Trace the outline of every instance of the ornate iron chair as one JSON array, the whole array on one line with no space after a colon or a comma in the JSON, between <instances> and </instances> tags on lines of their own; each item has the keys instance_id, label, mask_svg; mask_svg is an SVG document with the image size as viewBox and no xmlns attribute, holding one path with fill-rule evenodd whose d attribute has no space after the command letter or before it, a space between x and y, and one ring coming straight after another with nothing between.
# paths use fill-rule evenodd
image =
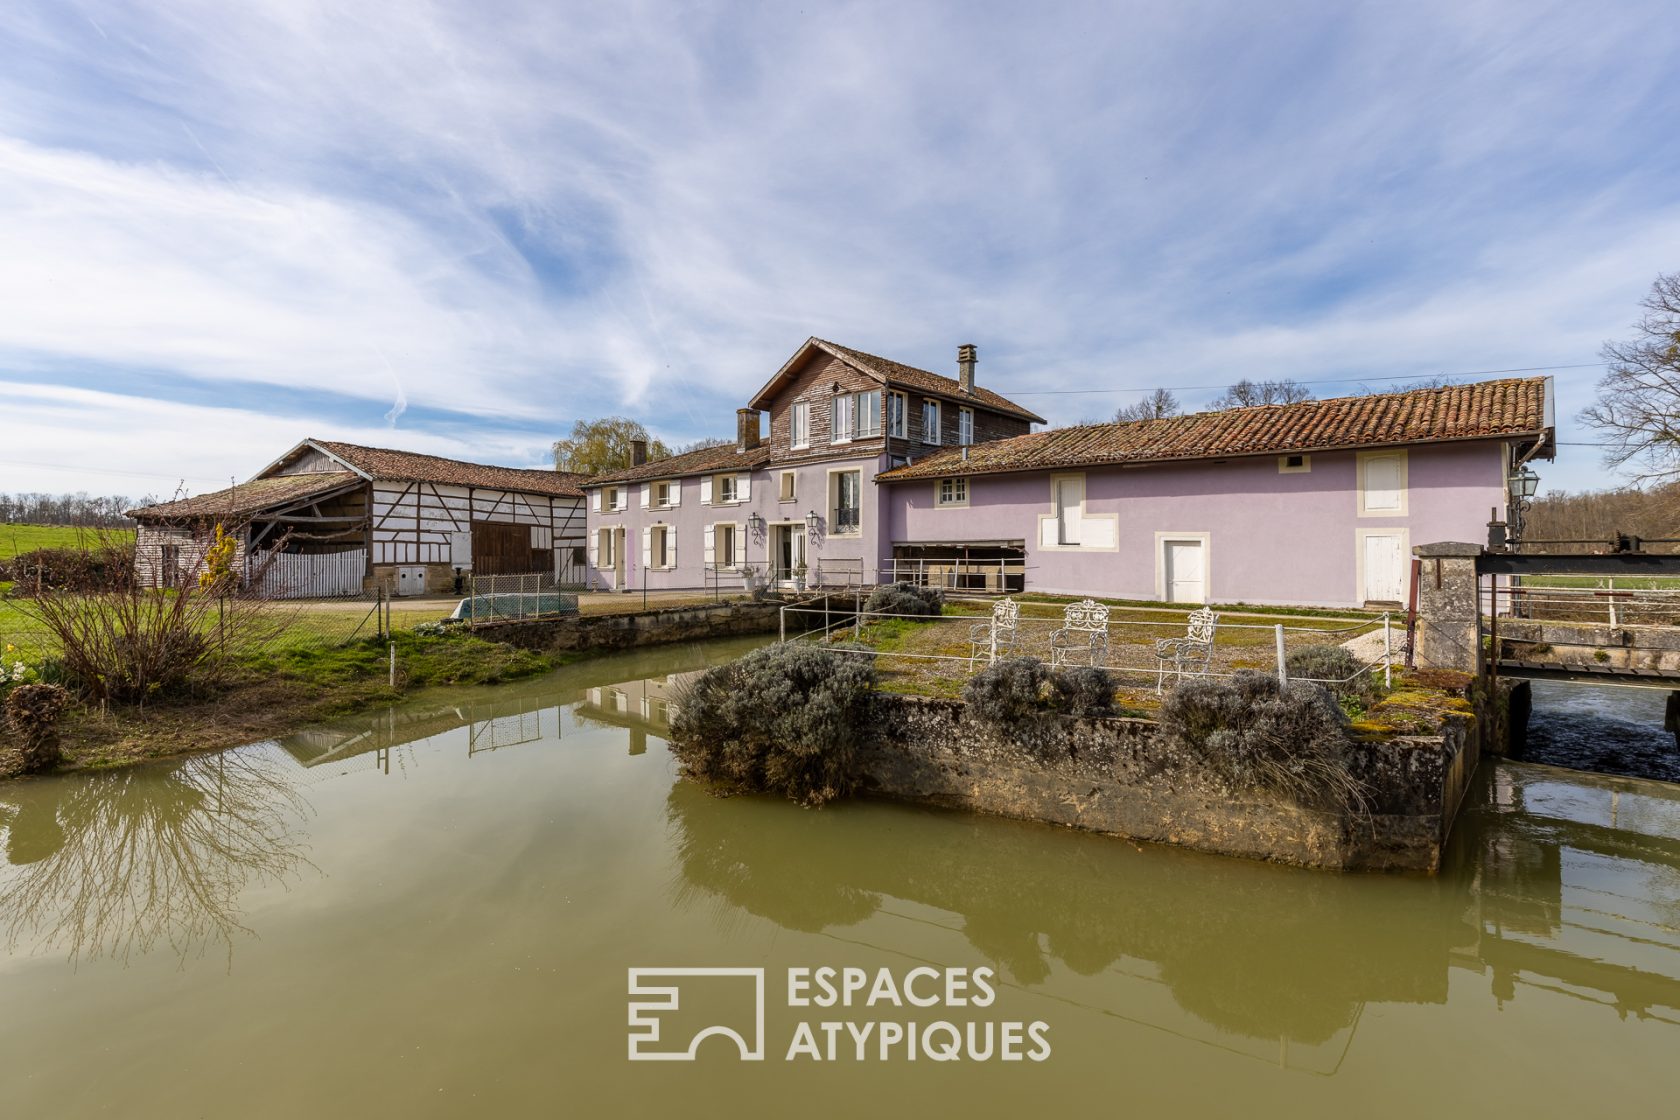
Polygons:
<instances>
[{"instance_id":1,"label":"ornate iron chair","mask_svg":"<svg viewBox=\"0 0 1680 1120\"><path fill-rule=\"evenodd\" d=\"M1204 676L1209 672L1214 641L1219 615L1204 606L1189 614L1187 631L1184 637L1159 639L1154 643L1157 660L1157 692L1163 691L1166 666L1170 664L1176 677L1181 678L1191 675Z\"/></svg>"},{"instance_id":2,"label":"ornate iron chair","mask_svg":"<svg viewBox=\"0 0 1680 1120\"><path fill-rule=\"evenodd\" d=\"M1050 642L1052 668L1082 663L1099 668L1106 663L1108 651L1108 624L1110 608L1090 599L1065 607L1063 627L1052 632Z\"/></svg>"},{"instance_id":3,"label":"ornate iron chair","mask_svg":"<svg viewBox=\"0 0 1680 1120\"><path fill-rule=\"evenodd\" d=\"M998 656L1013 652L1018 632L1019 604L1011 598L1005 598L995 603L990 621L973 625L970 632L971 663L984 655L990 665Z\"/></svg>"}]
</instances>

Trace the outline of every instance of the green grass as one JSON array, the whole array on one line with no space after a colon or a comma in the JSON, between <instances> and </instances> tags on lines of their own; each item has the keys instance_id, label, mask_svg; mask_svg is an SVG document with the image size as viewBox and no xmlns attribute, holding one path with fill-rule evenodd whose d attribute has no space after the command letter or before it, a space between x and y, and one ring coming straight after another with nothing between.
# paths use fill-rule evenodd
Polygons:
<instances>
[{"instance_id":1,"label":"green grass","mask_svg":"<svg viewBox=\"0 0 1680 1120\"><path fill-rule=\"evenodd\" d=\"M95 547L104 541L130 539L134 536L133 530L113 529L91 529L66 526L52 526L8 523L0 523L0 561L5 561L19 554L45 548L60 549L85 549Z\"/></svg>"},{"instance_id":2,"label":"green grass","mask_svg":"<svg viewBox=\"0 0 1680 1120\"><path fill-rule=\"evenodd\" d=\"M1548 575L1546 576L1522 576L1524 586L1599 589L1605 588L1604 577L1592 576ZM1619 577L1614 577L1614 590L1680 590L1680 577Z\"/></svg>"},{"instance_id":3,"label":"green grass","mask_svg":"<svg viewBox=\"0 0 1680 1120\"><path fill-rule=\"evenodd\" d=\"M390 641L395 645L401 683L414 687L492 684L519 679L547 671L558 663L554 658L463 634L424 638L405 632L397 632ZM330 688L383 677L388 671L389 647L386 641L368 638L343 645L294 648L268 652L245 659L245 666L255 673Z\"/></svg>"}]
</instances>

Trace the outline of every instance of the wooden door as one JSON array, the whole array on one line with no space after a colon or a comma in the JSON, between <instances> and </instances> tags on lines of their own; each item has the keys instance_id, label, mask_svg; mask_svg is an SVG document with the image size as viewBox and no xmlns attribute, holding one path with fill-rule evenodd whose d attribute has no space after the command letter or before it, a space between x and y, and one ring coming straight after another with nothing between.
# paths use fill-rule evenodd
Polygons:
<instances>
[{"instance_id":1,"label":"wooden door","mask_svg":"<svg viewBox=\"0 0 1680 1120\"><path fill-rule=\"evenodd\" d=\"M472 560L475 573L480 575L523 574L552 571L552 550L532 548L532 527L528 525L481 521L474 521L472 525Z\"/></svg>"}]
</instances>

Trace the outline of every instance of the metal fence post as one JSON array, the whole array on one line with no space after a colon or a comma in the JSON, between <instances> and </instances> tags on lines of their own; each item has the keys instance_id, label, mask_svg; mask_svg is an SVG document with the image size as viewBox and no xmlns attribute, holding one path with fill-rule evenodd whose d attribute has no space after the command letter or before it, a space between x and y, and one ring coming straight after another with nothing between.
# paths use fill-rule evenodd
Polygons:
<instances>
[{"instance_id":1,"label":"metal fence post","mask_svg":"<svg viewBox=\"0 0 1680 1120\"><path fill-rule=\"evenodd\" d=\"M1281 685L1287 685L1288 679L1286 664L1285 635L1283 624L1277 623L1275 627L1276 659L1278 680Z\"/></svg>"},{"instance_id":2,"label":"metal fence post","mask_svg":"<svg viewBox=\"0 0 1680 1120\"><path fill-rule=\"evenodd\" d=\"M1390 621L1390 614L1385 612L1383 619L1384 653L1384 667L1385 687L1392 688L1392 641Z\"/></svg>"},{"instance_id":3,"label":"metal fence post","mask_svg":"<svg viewBox=\"0 0 1680 1120\"><path fill-rule=\"evenodd\" d=\"M389 686L395 688L396 672L396 660L395 643L393 641L389 643Z\"/></svg>"},{"instance_id":4,"label":"metal fence post","mask_svg":"<svg viewBox=\"0 0 1680 1120\"><path fill-rule=\"evenodd\" d=\"M779 642L786 643L786 604L779 606Z\"/></svg>"}]
</instances>

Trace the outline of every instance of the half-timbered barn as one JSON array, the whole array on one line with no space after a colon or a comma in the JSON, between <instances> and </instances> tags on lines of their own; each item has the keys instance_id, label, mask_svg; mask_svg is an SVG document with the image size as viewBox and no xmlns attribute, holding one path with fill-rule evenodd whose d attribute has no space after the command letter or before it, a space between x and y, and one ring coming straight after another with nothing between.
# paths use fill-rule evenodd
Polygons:
<instances>
[{"instance_id":1,"label":"half-timbered barn","mask_svg":"<svg viewBox=\"0 0 1680 1120\"><path fill-rule=\"evenodd\" d=\"M464 575L550 573L561 582L581 582L585 533L581 476L553 471L476 464L411 452L307 438L246 482L224 490L135 510L130 514L138 523L136 576L147 586L174 586L196 577L217 524L236 536L235 564L250 584L271 595L300 597L356 594L382 586L396 595L454 591Z\"/></svg>"}]
</instances>

